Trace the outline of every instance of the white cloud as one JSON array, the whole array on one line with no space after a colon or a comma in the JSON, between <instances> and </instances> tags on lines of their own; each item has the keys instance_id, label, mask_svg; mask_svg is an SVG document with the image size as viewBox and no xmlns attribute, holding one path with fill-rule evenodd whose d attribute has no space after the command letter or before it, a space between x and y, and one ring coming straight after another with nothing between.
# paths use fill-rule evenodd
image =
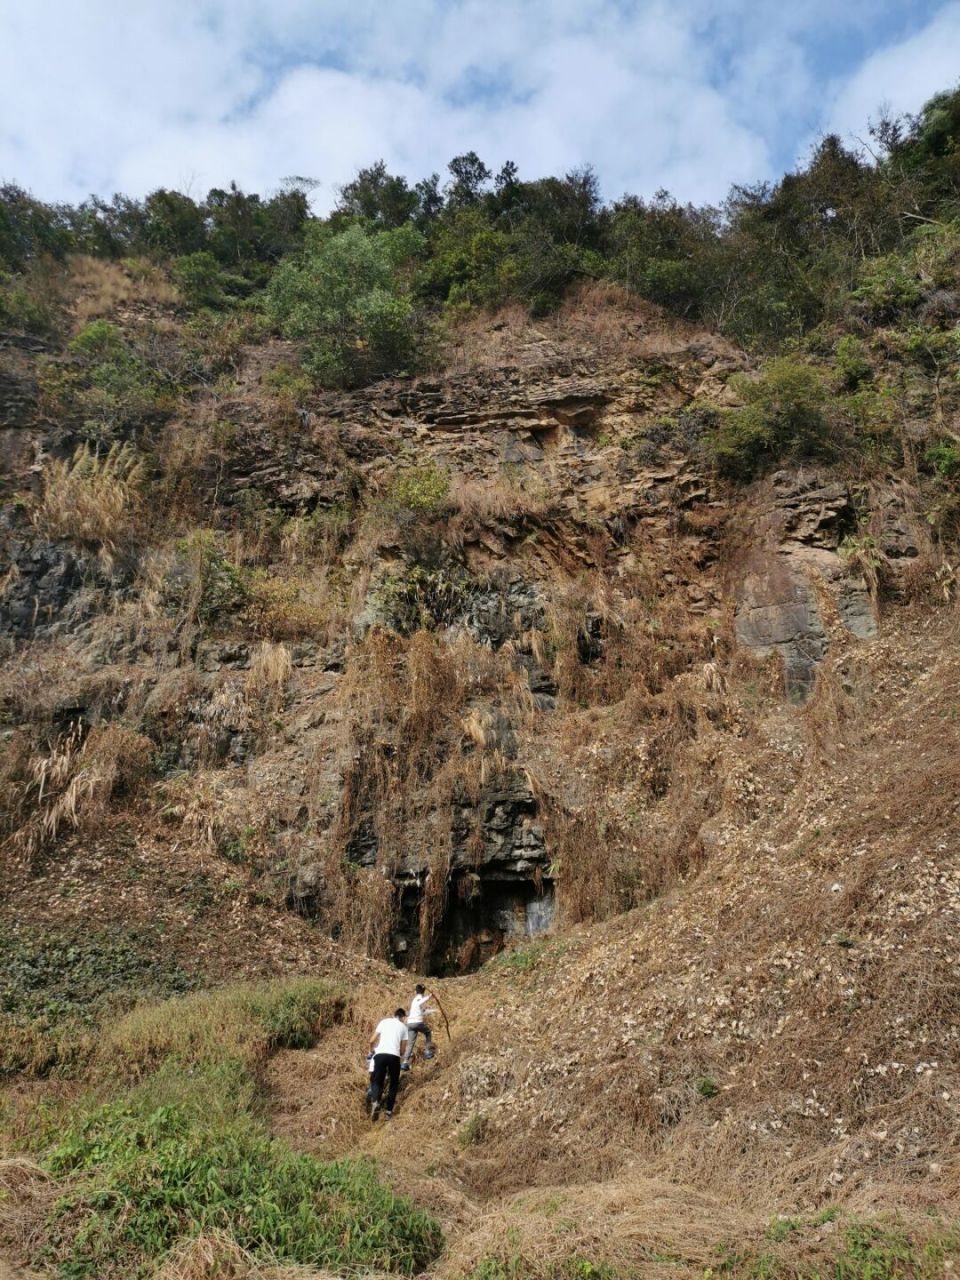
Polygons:
<instances>
[{"instance_id":1,"label":"white cloud","mask_svg":"<svg viewBox=\"0 0 960 1280\"><path fill-rule=\"evenodd\" d=\"M953 2L946 5L935 18L911 37L878 50L868 57L853 76L836 86L828 118L828 129L847 137L865 137L867 121L877 119L881 108L889 110L894 116L917 111L935 92L955 87L960 77L960 3Z\"/></svg>"},{"instance_id":2,"label":"white cloud","mask_svg":"<svg viewBox=\"0 0 960 1280\"><path fill-rule=\"evenodd\" d=\"M494 168L511 157L528 177L593 162L608 196L667 188L693 201L721 199L730 183L775 175L783 149L821 121L824 101L846 128L860 127L879 101L903 89L909 108L952 79L960 65L960 3L950 2L924 32L897 46L875 52L829 95L817 68L817 45L834 38L876 50L898 0L814 0L790 7L771 0L408 0L116 0L0 0L0 179L20 181L45 198L80 199L89 192L142 194L162 184L202 192L235 179L245 188L269 191L292 172L320 178L318 207L326 207L359 166L380 158L413 179L442 168L454 154L473 148Z\"/></svg>"}]
</instances>

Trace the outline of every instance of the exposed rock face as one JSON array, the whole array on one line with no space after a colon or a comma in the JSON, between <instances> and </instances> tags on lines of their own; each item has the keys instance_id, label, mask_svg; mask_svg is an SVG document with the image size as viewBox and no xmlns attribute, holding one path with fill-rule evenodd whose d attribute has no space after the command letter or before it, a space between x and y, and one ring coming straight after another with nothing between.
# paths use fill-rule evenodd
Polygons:
<instances>
[{"instance_id":1,"label":"exposed rock face","mask_svg":"<svg viewBox=\"0 0 960 1280\"><path fill-rule=\"evenodd\" d=\"M32 477L31 470L42 447L42 437L35 424L38 393L34 356L44 349L44 344L13 335L0 334L0 494L28 488Z\"/></svg>"},{"instance_id":2,"label":"exposed rock face","mask_svg":"<svg viewBox=\"0 0 960 1280\"><path fill-rule=\"evenodd\" d=\"M441 972L470 969L499 951L508 939L534 936L548 928L552 920L554 898L549 856L535 798L523 771L511 767L486 788L475 805L463 796L453 815L446 906L441 925L430 942L430 954L418 954L419 965ZM393 940L394 953L400 962L417 952L420 941L420 908L425 879L430 873L415 854L405 859L395 877L401 891L401 915Z\"/></svg>"},{"instance_id":3,"label":"exposed rock face","mask_svg":"<svg viewBox=\"0 0 960 1280\"><path fill-rule=\"evenodd\" d=\"M92 558L65 545L10 536L1 543L7 563L5 588L0 595L0 633L20 638L61 633L77 620L76 601L81 588L95 576L95 567Z\"/></svg>"},{"instance_id":4,"label":"exposed rock face","mask_svg":"<svg viewBox=\"0 0 960 1280\"><path fill-rule=\"evenodd\" d=\"M846 484L824 480L817 472L801 472L777 472L771 479L757 518L755 544L748 550L736 591L736 631L738 642L759 653L777 652L782 658L787 696L802 702L813 688L817 668L829 643L818 593L828 593L845 628L862 640L876 634L876 619L868 584L838 552L843 539L857 527L857 513Z\"/></svg>"},{"instance_id":5,"label":"exposed rock face","mask_svg":"<svg viewBox=\"0 0 960 1280\"><path fill-rule=\"evenodd\" d=\"M728 602L736 604L736 640L754 652L780 655L790 698L805 698L838 626L865 640L877 630L869 585L840 547L858 529L864 504L844 484L808 469L775 474L752 496L738 559L727 555L731 503L703 462L702 436L712 408L727 401L726 379L746 361L718 340L691 341L660 335L644 351L603 357L537 339L497 365L435 380L396 380L352 394L322 394L280 427L249 378L217 410L231 425L230 441L197 472L240 528L247 509L284 519L329 509L370 519L369 537L348 528L333 575L343 611L328 639L288 643L290 678L266 714L247 691L259 640L236 610L180 628L171 605L151 647L112 655L158 686L143 705L143 722L165 748L171 769L209 769L242 803L262 803L268 844L292 908L323 918L346 862L352 885L386 875L401 906L387 945L398 962L446 972L480 964L513 935L533 936L553 919L555 860L538 802L544 760L558 781L548 793L576 814L605 797L602 780L619 766L623 805L613 818L631 828L670 787L669 755L700 712L724 716L706 695L723 687L714 662ZM370 713L361 733L347 723L358 651L376 625L406 636L427 628L443 643L471 636L514 682L515 703L489 685L457 706L485 717L485 766L467 786L430 793L434 774L396 771L403 744ZM7 531L9 573L0 602L0 627L20 645L35 637L71 639L92 583L122 599L128 582L100 583L95 555L38 538L25 522ZM562 718L619 708L625 690L597 687L622 675L652 699L668 687L692 689L691 703L637 728L627 753L613 733L591 760L595 727L584 723L576 748L555 727ZM0 436L24 476L40 444L52 452L53 431L37 435L31 353L16 350L0 365ZM452 478L448 507L434 523L420 512L384 518L383 502L400 466L447 468ZM883 556L905 563L918 553L902 496L891 491L874 504ZM392 848L378 817L392 772L417 793ZM456 719L429 767L477 763ZM183 565L168 580L186 595ZM630 652L650 642L646 668ZM282 578L290 565L263 564ZM406 638L393 651L401 669ZM539 757L535 733L550 741Z\"/></svg>"}]
</instances>

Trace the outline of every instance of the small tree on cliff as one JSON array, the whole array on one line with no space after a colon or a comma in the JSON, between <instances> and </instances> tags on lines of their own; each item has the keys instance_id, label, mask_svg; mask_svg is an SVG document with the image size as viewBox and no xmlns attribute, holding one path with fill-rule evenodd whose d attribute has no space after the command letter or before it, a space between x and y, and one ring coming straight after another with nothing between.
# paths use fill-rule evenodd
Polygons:
<instances>
[{"instance_id":1,"label":"small tree on cliff","mask_svg":"<svg viewBox=\"0 0 960 1280\"><path fill-rule=\"evenodd\" d=\"M305 252L295 261L286 261L275 271L267 291L267 311L286 337L307 341L307 367L326 386L356 386L415 366L418 346L414 311L405 285L404 269L420 251L423 239L411 226L367 235L357 224L338 234L317 223L309 228Z\"/></svg>"}]
</instances>

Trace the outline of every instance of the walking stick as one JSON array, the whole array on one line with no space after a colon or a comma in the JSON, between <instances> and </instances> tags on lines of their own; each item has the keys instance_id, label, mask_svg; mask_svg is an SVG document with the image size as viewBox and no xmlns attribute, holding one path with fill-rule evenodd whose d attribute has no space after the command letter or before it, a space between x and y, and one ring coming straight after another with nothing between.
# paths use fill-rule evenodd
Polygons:
<instances>
[{"instance_id":1,"label":"walking stick","mask_svg":"<svg viewBox=\"0 0 960 1280\"><path fill-rule=\"evenodd\" d=\"M438 1009L442 1016L447 1034L448 1040L452 1042L452 1036L450 1030L448 1018L440 1000L435 991L434 990L431 994L437 1005Z\"/></svg>"}]
</instances>

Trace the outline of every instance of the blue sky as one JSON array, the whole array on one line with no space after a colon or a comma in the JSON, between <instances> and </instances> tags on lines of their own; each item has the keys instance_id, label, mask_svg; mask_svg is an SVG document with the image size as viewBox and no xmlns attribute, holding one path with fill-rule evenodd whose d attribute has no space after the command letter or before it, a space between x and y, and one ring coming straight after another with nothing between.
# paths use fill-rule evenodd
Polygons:
<instances>
[{"instance_id":1,"label":"blue sky","mask_svg":"<svg viewBox=\"0 0 960 1280\"><path fill-rule=\"evenodd\" d=\"M234 178L244 188L271 192L291 173L317 178L316 207L323 211L358 167L380 158L412 179L443 168L453 155L474 148L492 169L513 158L527 178L593 163L607 197L667 188L683 200L719 201L732 183L775 178L802 158L818 135L831 129L853 139L883 105L895 112L914 111L934 92L960 80L960 0L574 0L74 0L0 0L0 180L18 181L43 198L77 200L92 192L142 194L164 184L201 194Z\"/></svg>"}]
</instances>

